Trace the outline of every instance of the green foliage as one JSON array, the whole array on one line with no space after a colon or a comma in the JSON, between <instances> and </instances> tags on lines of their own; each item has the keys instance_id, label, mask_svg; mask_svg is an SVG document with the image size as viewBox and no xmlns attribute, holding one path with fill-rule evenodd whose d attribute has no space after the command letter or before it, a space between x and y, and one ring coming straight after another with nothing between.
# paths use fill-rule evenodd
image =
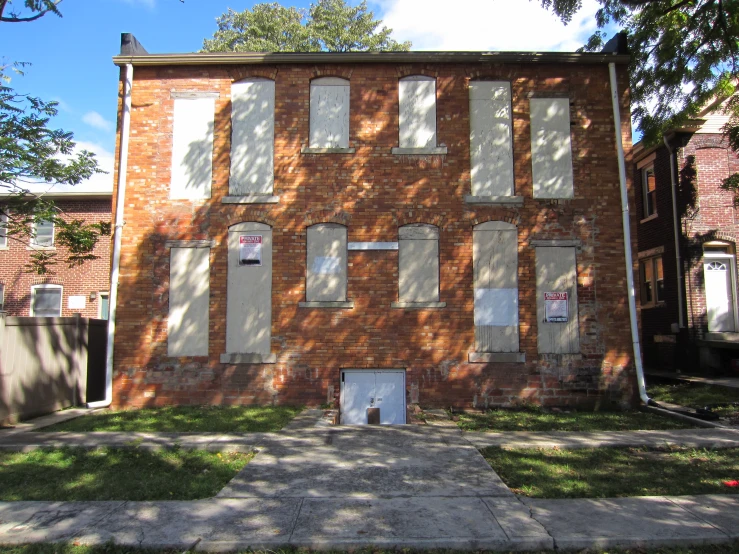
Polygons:
<instances>
[{"instance_id":1,"label":"green foliage","mask_svg":"<svg viewBox=\"0 0 739 554\"><path fill-rule=\"evenodd\" d=\"M174 448L156 451L134 448L102 448L93 449L83 448L40 449L25 453L11 452L0 452L0 501L35 500L39 501L152 500L189 500L212 497L228 483L253 457L253 453L224 452L220 453Z\"/></svg>"},{"instance_id":2,"label":"green foliage","mask_svg":"<svg viewBox=\"0 0 739 554\"><path fill-rule=\"evenodd\" d=\"M399 43L390 37L392 30L381 26L381 21L375 20L373 12L367 10L367 5L364 1L356 7L351 7L343 0L319 0L307 10L291 7L284 7L277 3L256 4L251 11L236 12L230 9L217 20L218 29L211 39L204 40L203 51L214 52L307 52L406 51L410 49L410 42Z\"/></svg>"},{"instance_id":3,"label":"green foliage","mask_svg":"<svg viewBox=\"0 0 739 554\"><path fill-rule=\"evenodd\" d=\"M33 238L33 222L41 220L53 222L55 227L55 244L66 249L66 261L70 267L81 264L97 257L92 253L100 236L110 234L110 224L87 224L80 220L67 220L53 202L29 192L25 185L43 183L52 184L75 185L97 173L102 173L93 154L84 150L74 154L75 144L72 133L49 127L50 120L57 114L56 102L46 102L34 96L18 93L8 85L10 80L4 71L9 67L17 73L22 74L23 61L0 67L0 192L10 195L0 206L0 211L8 220L0 223L9 239L29 243ZM62 17L57 7L61 0L24 0L25 15L14 10L11 0L0 0L0 21L14 23L33 21L49 13ZM30 272L43 275L51 272L57 256L55 251L38 250L31 253L30 260L25 269Z\"/></svg>"},{"instance_id":4,"label":"green foliage","mask_svg":"<svg viewBox=\"0 0 739 554\"><path fill-rule=\"evenodd\" d=\"M52 13L62 18L57 6L63 0L24 0L23 6L30 14L24 15L12 7L13 0L0 0L0 22L9 22L14 23L35 21L48 13ZM6 9L8 10L6 15Z\"/></svg>"},{"instance_id":5,"label":"green foliage","mask_svg":"<svg viewBox=\"0 0 739 554\"><path fill-rule=\"evenodd\" d=\"M301 411L301 407L283 406L169 406L160 408L147 408L132 410L110 411L98 412L40 429L39 432L94 432L101 431L124 432L169 432L216 433L274 432L280 430Z\"/></svg>"},{"instance_id":6,"label":"green foliage","mask_svg":"<svg viewBox=\"0 0 739 554\"><path fill-rule=\"evenodd\" d=\"M661 139L662 131L679 126L717 98L727 97L734 93L739 72L739 0L600 0L601 6L596 15L599 30L587 42L585 50L597 50L601 48L606 37L603 29L611 24L628 32L628 43L632 57L630 65L631 76L632 114L644 136L645 144L652 144ZM551 9L565 21L569 21L579 4L578 0L541 0L543 6Z\"/></svg>"},{"instance_id":7,"label":"green foliage","mask_svg":"<svg viewBox=\"0 0 739 554\"><path fill-rule=\"evenodd\" d=\"M514 493L535 498L603 498L635 496L714 494L737 494L739 489L725 486L723 481L734 480L739 470L739 448L712 450L688 448L673 448L664 450L641 448L592 448L573 450L551 449L513 449L485 448L481 452L491 466Z\"/></svg>"},{"instance_id":8,"label":"green foliage","mask_svg":"<svg viewBox=\"0 0 739 554\"><path fill-rule=\"evenodd\" d=\"M538 432L557 431L572 431L576 432L674 429L689 427L680 421L645 412L635 411L609 411L587 412L574 410L554 412L533 408L523 409L493 409L480 414L472 413L463 413L459 415L458 427L466 431L534 431Z\"/></svg>"}]
</instances>

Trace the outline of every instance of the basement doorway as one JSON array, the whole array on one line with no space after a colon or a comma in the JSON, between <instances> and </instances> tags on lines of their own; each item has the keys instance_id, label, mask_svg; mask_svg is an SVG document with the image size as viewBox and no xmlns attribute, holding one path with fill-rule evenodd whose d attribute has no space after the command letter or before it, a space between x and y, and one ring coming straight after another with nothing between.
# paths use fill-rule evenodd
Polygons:
<instances>
[{"instance_id":1,"label":"basement doorway","mask_svg":"<svg viewBox=\"0 0 739 554\"><path fill-rule=\"evenodd\" d=\"M370 418L376 418L379 408L379 423L385 425L406 424L405 370L366 370L348 369L341 371L341 388L340 393L341 415L341 423L351 425L365 425L369 423Z\"/></svg>"}]
</instances>

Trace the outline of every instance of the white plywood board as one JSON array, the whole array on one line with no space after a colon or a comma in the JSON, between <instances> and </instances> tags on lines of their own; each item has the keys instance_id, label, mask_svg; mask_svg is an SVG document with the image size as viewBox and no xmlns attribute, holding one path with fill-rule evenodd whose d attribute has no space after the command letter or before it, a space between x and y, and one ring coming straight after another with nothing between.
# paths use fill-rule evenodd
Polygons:
<instances>
[{"instance_id":1,"label":"white plywood board","mask_svg":"<svg viewBox=\"0 0 739 554\"><path fill-rule=\"evenodd\" d=\"M572 198L574 193L570 125L569 98L531 98L530 103L532 163L534 198Z\"/></svg>"},{"instance_id":2,"label":"white plywood board","mask_svg":"<svg viewBox=\"0 0 739 554\"><path fill-rule=\"evenodd\" d=\"M438 240L432 239L417 239L413 240L399 240L399 302L439 302L439 259Z\"/></svg>"},{"instance_id":3,"label":"white plywood board","mask_svg":"<svg viewBox=\"0 0 739 554\"><path fill-rule=\"evenodd\" d=\"M231 118L232 127L231 146L231 170L229 182L229 195L240 196L251 194L272 194L274 183L274 124L275 90L274 82L266 79L254 79L233 83L231 90L232 113Z\"/></svg>"},{"instance_id":4,"label":"white plywood board","mask_svg":"<svg viewBox=\"0 0 739 554\"><path fill-rule=\"evenodd\" d=\"M229 228L228 239L228 258L226 353L257 354L268 357L271 352L271 312L272 300L271 296L272 274L272 231L264 224L239 224ZM247 230L250 237L261 236L260 265L245 265L241 263L241 238Z\"/></svg>"},{"instance_id":5,"label":"white plywood board","mask_svg":"<svg viewBox=\"0 0 739 554\"><path fill-rule=\"evenodd\" d=\"M537 312L538 334L538 352L543 353L549 353L562 354L579 352L579 332L578 319L576 249L572 247L538 247L536 252ZM567 292L568 301L568 322L547 322L545 293Z\"/></svg>"},{"instance_id":6,"label":"white plywood board","mask_svg":"<svg viewBox=\"0 0 739 554\"><path fill-rule=\"evenodd\" d=\"M307 229L307 259L306 302L342 302L346 300L347 292L347 229L339 224L316 224ZM325 259L331 259L330 263Z\"/></svg>"},{"instance_id":7,"label":"white plywood board","mask_svg":"<svg viewBox=\"0 0 739 554\"><path fill-rule=\"evenodd\" d=\"M215 106L215 98L175 98L174 103L171 182L170 187L170 199L206 199L211 197L214 116Z\"/></svg>"},{"instance_id":8,"label":"white plywood board","mask_svg":"<svg viewBox=\"0 0 739 554\"><path fill-rule=\"evenodd\" d=\"M474 311L476 352L519 352L518 280L517 231L512 225L489 222L478 225L473 232L473 257Z\"/></svg>"},{"instance_id":9,"label":"white plywood board","mask_svg":"<svg viewBox=\"0 0 739 554\"><path fill-rule=\"evenodd\" d=\"M210 248L171 248L170 253L170 280L168 326L168 355L172 357L187 356L208 356L209 321L209 287L210 269L209 262Z\"/></svg>"},{"instance_id":10,"label":"white plywood board","mask_svg":"<svg viewBox=\"0 0 739 554\"><path fill-rule=\"evenodd\" d=\"M412 76L404 78L399 81L399 147L404 148L432 148L436 146L436 82L434 78L423 76Z\"/></svg>"},{"instance_id":11,"label":"white plywood board","mask_svg":"<svg viewBox=\"0 0 739 554\"><path fill-rule=\"evenodd\" d=\"M473 196L512 196L514 192L514 180L512 134L511 90L509 82L491 81L475 81L470 83L469 91L470 97L470 143L471 165L471 188Z\"/></svg>"},{"instance_id":12,"label":"white plywood board","mask_svg":"<svg viewBox=\"0 0 739 554\"><path fill-rule=\"evenodd\" d=\"M310 93L310 137L309 144L311 148L349 148L349 121L350 89L348 80L334 78L315 79L311 84Z\"/></svg>"},{"instance_id":13,"label":"white plywood board","mask_svg":"<svg viewBox=\"0 0 739 554\"><path fill-rule=\"evenodd\" d=\"M86 296L68 296L68 309L73 310L81 310L85 309L86 305Z\"/></svg>"}]
</instances>

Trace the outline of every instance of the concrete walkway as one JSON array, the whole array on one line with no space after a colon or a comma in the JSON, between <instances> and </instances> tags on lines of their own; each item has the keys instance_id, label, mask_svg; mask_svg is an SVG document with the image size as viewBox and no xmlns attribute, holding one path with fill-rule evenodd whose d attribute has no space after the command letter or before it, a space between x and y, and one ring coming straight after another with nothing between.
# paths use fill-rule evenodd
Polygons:
<instances>
[{"instance_id":1,"label":"concrete walkway","mask_svg":"<svg viewBox=\"0 0 739 554\"><path fill-rule=\"evenodd\" d=\"M739 376L735 377L709 377L679 373L654 370L646 370L646 377L656 377L678 381L689 382L733 388L739 388Z\"/></svg>"},{"instance_id":2,"label":"concrete walkway","mask_svg":"<svg viewBox=\"0 0 739 554\"><path fill-rule=\"evenodd\" d=\"M79 434L0 432L0 447L15 449L74 444L158 448L178 442L182 447L257 449L260 453L215 498L197 501L123 502L0 502L0 543L73 541L82 544L96 544L111 540L121 544L215 551L251 548L274 548L282 545L326 549L345 549L371 546L406 548L444 548L466 550L546 550L556 548L598 548L700 544L739 540L739 495L606 499L536 500L514 496L475 448L505 441L506 434L461 433L454 427L411 426L385 427L332 427L320 425L320 411L302 415L281 433L213 436L200 435L97 433ZM739 440L736 430L694 430L631 433L632 443L653 439L660 444L705 440L724 446ZM591 445L628 440L627 434L602 433L583 436L560 433L539 437L530 432L525 439L539 447L556 437L562 444ZM521 446L525 438L516 433L512 445Z\"/></svg>"}]
</instances>

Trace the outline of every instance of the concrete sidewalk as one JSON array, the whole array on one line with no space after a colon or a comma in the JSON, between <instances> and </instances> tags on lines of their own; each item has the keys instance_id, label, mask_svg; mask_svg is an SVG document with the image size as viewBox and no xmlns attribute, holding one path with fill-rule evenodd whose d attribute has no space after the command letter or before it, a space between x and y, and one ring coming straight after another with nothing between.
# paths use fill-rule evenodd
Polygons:
<instances>
[{"instance_id":1,"label":"concrete sidewalk","mask_svg":"<svg viewBox=\"0 0 739 554\"><path fill-rule=\"evenodd\" d=\"M474 550L542 550L574 548L652 547L739 541L739 496L647 497L608 499L537 500L514 496L476 449L492 445L581 447L585 446L689 444L695 446L739 446L739 433L735 430L698 429L617 433L461 433L456 426L336 427L322 425L321 411L308 411L280 432L243 435L210 435L151 433L56 433L0 432L0 448L19 450L51 446L112 446L156 448L178 444L185 448L258 450L259 454L215 498L196 501L118 502L0 502L0 544L67 541L82 544L97 544L112 540L119 544L211 551L292 546L319 549L342 549L368 547Z\"/></svg>"},{"instance_id":2,"label":"concrete sidewalk","mask_svg":"<svg viewBox=\"0 0 739 554\"><path fill-rule=\"evenodd\" d=\"M646 497L607 499L541 500L502 497L310 498L219 498L190 502L0 502L0 543L71 542L78 544L100 544L110 540L126 545L218 551L252 548L273 548L284 545L321 549L345 549L371 546L401 548L446 548L458 550L529 550L680 546L739 541L739 497L733 494L683 497Z\"/></svg>"}]
</instances>

